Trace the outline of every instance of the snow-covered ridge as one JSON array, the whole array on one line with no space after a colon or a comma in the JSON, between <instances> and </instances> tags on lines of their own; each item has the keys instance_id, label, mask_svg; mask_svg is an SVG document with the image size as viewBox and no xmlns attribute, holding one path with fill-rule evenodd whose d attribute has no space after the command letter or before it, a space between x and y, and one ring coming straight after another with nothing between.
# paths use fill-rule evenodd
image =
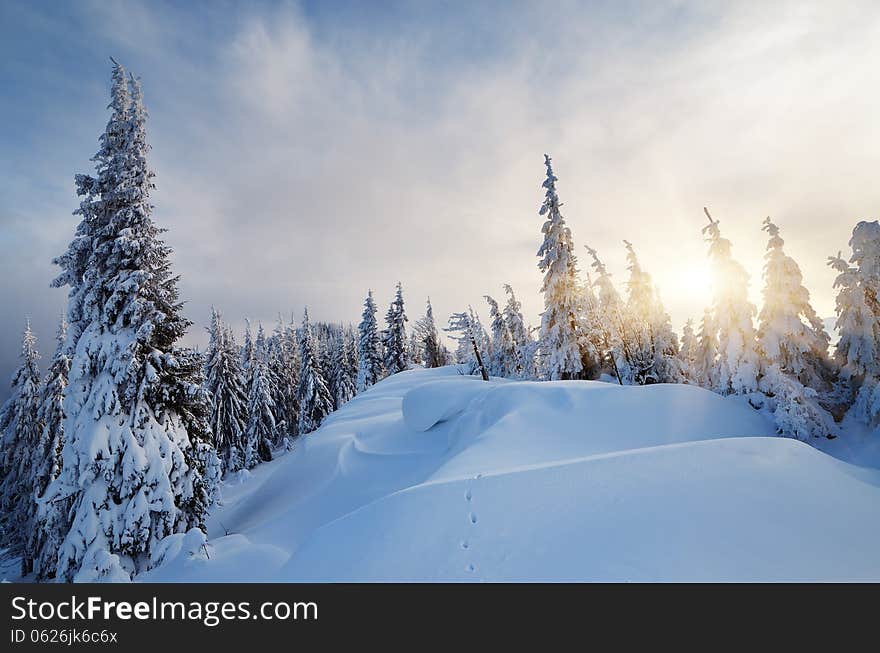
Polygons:
<instances>
[{"instance_id":1,"label":"snow-covered ridge","mask_svg":"<svg viewBox=\"0 0 880 653\"><path fill-rule=\"evenodd\" d=\"M208 547L183 546L160 567L138 578L151 581L542 580L880 580L880 472L853 467L797 441L775 437L773 426L760 414L740 402L688 385L625 387L595 382L484 382L444 369L407 371L385 380L345 405L287 456L259 468L243 484L224 486L224 503L211 518Z\"/></svg>"}]
</instances>

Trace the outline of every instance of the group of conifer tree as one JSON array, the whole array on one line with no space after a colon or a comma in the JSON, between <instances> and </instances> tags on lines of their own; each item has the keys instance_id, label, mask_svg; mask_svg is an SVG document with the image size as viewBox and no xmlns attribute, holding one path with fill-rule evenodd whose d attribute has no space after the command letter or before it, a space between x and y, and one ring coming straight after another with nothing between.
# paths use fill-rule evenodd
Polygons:
<instances>
[{"instance_id":1,"label":"group of conifer tree","mask_svg":"<svg viewBox=\"0 0 880 653\"><path fill-rule=\"evenodd\" d=\"M447 353L436 332L431 306L408 338L400 283L380 331L371 293L367 298L359 331L337 325L310 323L307 309L298 328L281 320L270 336L258 325L255 338L248 324L241 346L219 312L213 309L205 353L178 344L191 324L184 316L168 248L152 218L153 173L147 165L146 113L139 82L114 61L109 120L100 138L92 175L76 175L79 223L67 250L53 261L61 270L53 285L68 288L68 300L48 373L41 375L36 340L28 323L22 339L21 365L13 377L10 397L0 411L0 545L8 555L21 557L22 574L42 580L126 580L158 564L168 547L166 538L204 536L206 513L215 500L221 475L253 467L318 427L330 412L389 374L406 369L414 359L433 367L447 363Z\"/></svg>"},{"instance_id":2,"label":"group of conifer tree","mask_svg":"<svg viewBox=\"0 0 880 653\"><path fill-rule=\"evenodd\" d=\"M770 412L780 433L797 438L835 437L845 416L874 429L880 422L880 223L861 221L853 229L848 260L839 253L827 262L837 273L837 343L831 348L831 338L812 306L798 264L786 253L779 228L768 216L760 226L768 238L763 269L763 304L759 311L748 299L749 275L733 256L731 242L722 236L719 222L704 208L707 223L702 229L713 279L713 296L698 325L688 319L679 340L649 273L642 268L632 243L625 241L629 275L620 293L595 249L585 247L592 271L581 275L571 233L562 215L550 156L546 156L545 198L539 212L544 217L538 267L543 273L544 308L539 329L525 328L519 306L509 286L505 287L509 300L503 310L487 295L491 325L488 334L473 309L454 315L449 327L459 333L458 359L471 373L537 380L597 379L605 375L619 384L687 383L701 386L723 395L742 395L755 407Z\"/></svg>"}]
</instances>

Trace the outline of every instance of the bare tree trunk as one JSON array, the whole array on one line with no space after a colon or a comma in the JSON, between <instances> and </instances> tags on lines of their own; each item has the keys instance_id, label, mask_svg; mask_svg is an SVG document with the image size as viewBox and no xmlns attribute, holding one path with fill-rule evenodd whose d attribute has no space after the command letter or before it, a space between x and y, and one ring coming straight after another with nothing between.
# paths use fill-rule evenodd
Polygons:
<instances>
[{"instance_id":1,"label":"bare tree trunk","mask_svg":"<svg viewBox=\"0 0 880 653\"><path fill-rule=\"evenodd\" d=\"M484 365L478 348L475 339L471 338L473 348L478 365L482 376L482 380L489 381L489 376L486 369Z\"/></svg>"}]
</instances>

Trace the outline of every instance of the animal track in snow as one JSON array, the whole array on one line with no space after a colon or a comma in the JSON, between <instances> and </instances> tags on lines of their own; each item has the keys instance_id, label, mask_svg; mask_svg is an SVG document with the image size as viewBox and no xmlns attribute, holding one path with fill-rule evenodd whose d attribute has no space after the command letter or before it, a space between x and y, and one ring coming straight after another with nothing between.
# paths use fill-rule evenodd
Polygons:
<instances>
[{"instance_id":1,"label":"animal track in snow","mask_svg":"<svg viewBox=\"0 0 880 653\"><path fill-rule=\"evenodd\" d=\"M467 501L471 501L472 497L472 494L470 489L468 489L465 494L465 498Z\"/></svg>"},{"instance_id":2,"label":"animal track in snow","mask_svg":"<svg viewBox=\"0 0 880 653\"><path fill-rule=\"evenodd\" d=\"M469 543L467 540L463 540L460 545L463 550L467 550L469 547Z\"/></svg>"},{"instance_id":3,"label":"animal track in snow","mask_svg":"<svg viewBox=\"0 0 880 653\"><path fill-rule=\"evenodd\" d=\"M473 524L477 524L477 517L475 513L471 512L469 515L470 522Z\"/></svg>"}]
</instances>

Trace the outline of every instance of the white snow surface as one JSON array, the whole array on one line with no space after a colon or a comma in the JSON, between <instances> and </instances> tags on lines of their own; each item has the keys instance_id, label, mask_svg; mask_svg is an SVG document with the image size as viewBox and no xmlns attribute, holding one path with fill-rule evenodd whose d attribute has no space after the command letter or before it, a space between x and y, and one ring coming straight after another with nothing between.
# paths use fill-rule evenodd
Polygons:
<instances>
[{"instance_id":1,"label":"white snow surface","mask_svg":"<svg viewBox=\"0 0 880 653\"><path fill-rule=\"evenodd\" d=\"M198 540L174 542L159 567L137 578L144 581L880 581L880 471L843 462L804 443L775 436L771 423L746 404L693 386L667 385L624 387L602 382L484 382L449 368L405 371L377 384L332 414L318 431L300 439L293 451L224 486L222 504L213 510L207 546Z\"/></svg>"}]
</instances>

